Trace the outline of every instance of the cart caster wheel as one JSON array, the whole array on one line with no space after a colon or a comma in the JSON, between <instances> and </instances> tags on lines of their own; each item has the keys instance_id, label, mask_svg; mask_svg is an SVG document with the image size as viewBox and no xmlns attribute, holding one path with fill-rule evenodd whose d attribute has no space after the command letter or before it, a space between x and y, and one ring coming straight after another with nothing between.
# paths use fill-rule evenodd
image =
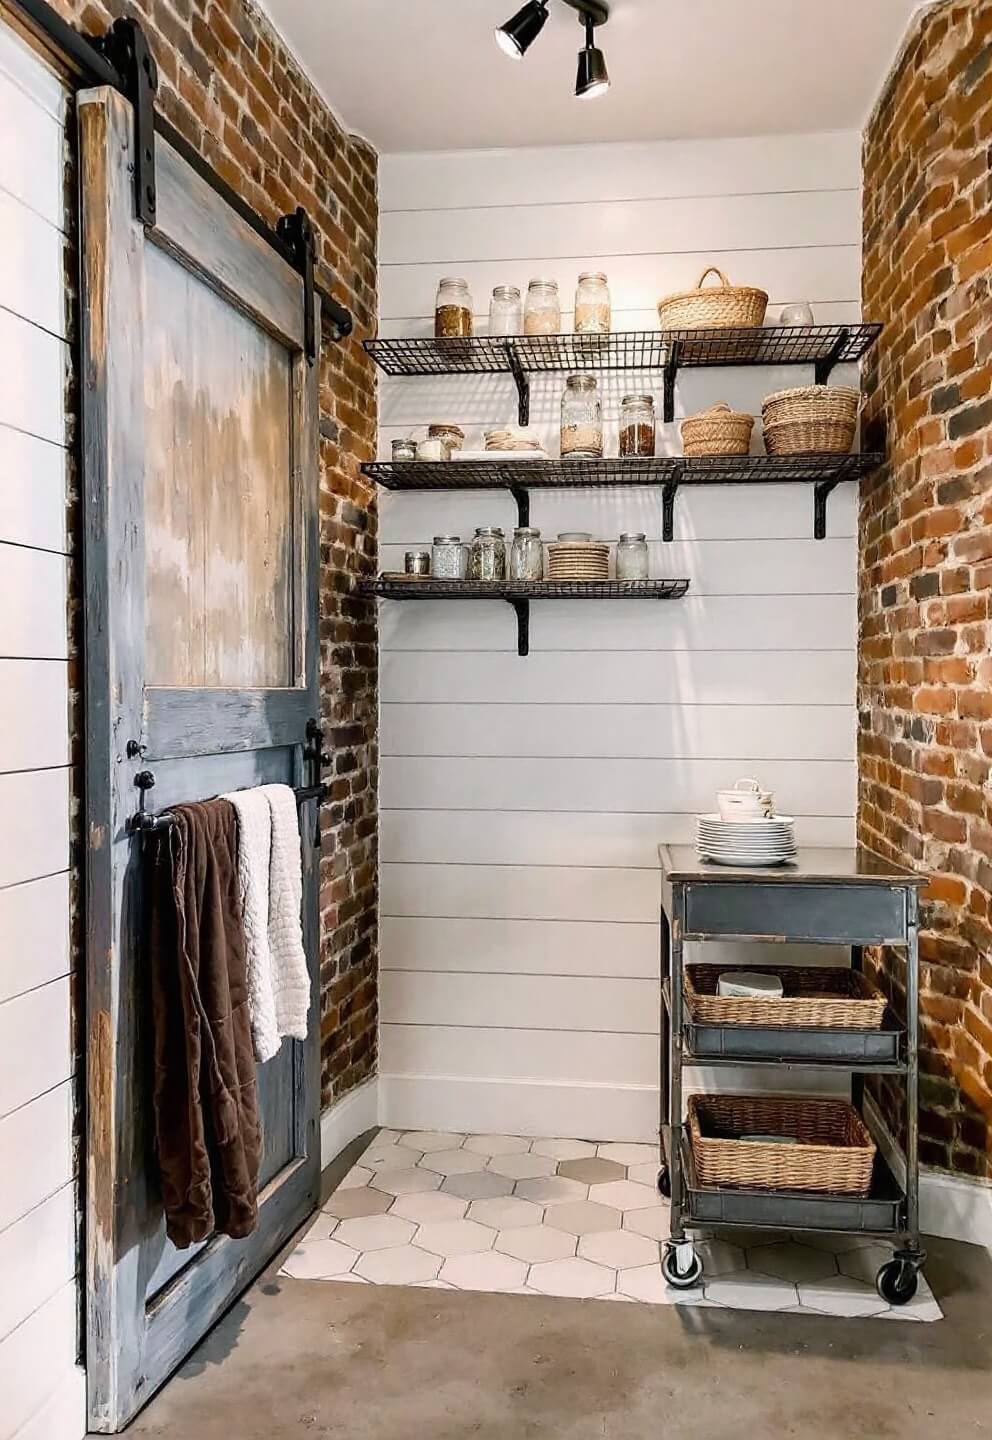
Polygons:
<instances>
[{"instance_id":1,"label":"cart caster wheel","mask_svg":"<svg viewBox=\"0 0 992 1440\"><path fill-rule=\"evenodd\" d=\"M679 1290L688 1290L696 1287L703 1276L703 1263L694 1247L688 1241L681 1244L671 1244L666 1246L661 1263L662 1273L668 1285Z\"/></svg>"},{"instance_id":2,"label":"cart caster wheel","mask_svg":"<svg viewBox=\"0 0 992 1440\"><path fill-rule=\"evenodd\" d=\"M666 1199L671 1199L672 1192L671 1177L668 1167L664 1165L659 1170L657 1176L657 1189L660 1195Z\"/></svg>"},{"instance_id":3,"label":"cart caster wheel","mask_svg":"<svg viewBox=\"0 0 992 1440\"><path fill-rule=\"evenodd\" d=\"M917 1293L919 1281L918 1269L912 1262L904 1258L897 1257L882 1266L877 1275L876 1286L879 1296L892 1306L901 1306L910 1303Z\"/></svg>"}]
</instances>

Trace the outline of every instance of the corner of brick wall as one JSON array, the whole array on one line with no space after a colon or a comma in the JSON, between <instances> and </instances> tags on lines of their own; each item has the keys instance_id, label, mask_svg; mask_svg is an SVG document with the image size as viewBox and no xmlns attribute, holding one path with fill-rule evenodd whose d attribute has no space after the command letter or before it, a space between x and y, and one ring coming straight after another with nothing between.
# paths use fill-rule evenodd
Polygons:
<instances>
[{"instance_id":1,"label":"corner of brick wall","mask_svg":"<svg viewBox=\"0 0 992 1440\"><path fill-rule=\"evenodd\" d=\"M921 910L922 1036L921 1154L924 1163L976 1177L992 1177L992 541L992 0L948 3L922 16L864 136L864 315L886 328L864 377L866 445L887 451L887 466L864 484L860 515L859 839L885 856L931 874ZM900 960L883 952L875 956L877 971L898 1005L903 1003ZM897 1095L882 1090L883 1107L898 1126L902 1110Z\"/></svg>"},{"instance_id":2,"label":"corner of brick wall","mask_svg":"<svg viewBox=\"0 0 992 1440\"><path fill-rule=\"evenodd\" d=\"M376 458L377 378L360 341L374 334L377 321L377 155L366 142L345 132L262 13L244 0L53 0L62 16L88 33L102 33L118 14L134 15L143 25L158 65L160 110L221 177L270 223L300 204L308 210L317 232L320 281L355 315L354 335L343 343L324 337L320 393L321 691L331 794L324 810L321 873L321 1093L324 1107L375 1072L377 1061L377 788L377 637L375 603L353 595L354 576L375 573L377 546L376 492L360 473L361 462Z\"/></svg>"}]
</instances>

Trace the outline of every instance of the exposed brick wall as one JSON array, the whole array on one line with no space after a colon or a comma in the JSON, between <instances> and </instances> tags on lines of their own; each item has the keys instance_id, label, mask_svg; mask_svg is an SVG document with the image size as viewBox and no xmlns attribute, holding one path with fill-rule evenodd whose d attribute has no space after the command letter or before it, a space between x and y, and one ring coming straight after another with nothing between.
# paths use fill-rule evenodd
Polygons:
<instances>
[{"instance_id":1,"label":"exposed brick wall","mask_svg":"<svg viewBox=\"0 0 992 1440\"><path fill-rule=\"evenodd\" d=\"M316 226L321 282L355 314L355 335L345 343L324 340L321 376L321 685L331 796L324 810L321 879L322 1099L325 1106L375 1071L377 1060L377 640L374 604L351 595L353 577L374 572L377 537L375 487L365 482L358 466L376 455L376 376L359 342L376 330L377 158L370 146L342 129L264 17L246 0L54 0L63 16L89 33L101 32L121 13L141 21L159 67L158 107L219 174L270 223L302 203Z\"/></svg>"},{"instance_id":2,"label":"exposed brick wall","mask_svg":"<svg viewBox=\"0 0 992 1440\"><path fill-rule=\"evenodd\" d=\"M992 514L992 0L942 4L923 16L865 132L863 313L887 328L866 375L866 440L887 448L887 467L864 486L861 508L859 826L861 841L891 858L932 873L922 912L923 1026L922 1157L925 1163L981 1178L992 1175ZM892 956L880 956L881 972L899 997L901 968Z\"/></svg>"}]
</instances>

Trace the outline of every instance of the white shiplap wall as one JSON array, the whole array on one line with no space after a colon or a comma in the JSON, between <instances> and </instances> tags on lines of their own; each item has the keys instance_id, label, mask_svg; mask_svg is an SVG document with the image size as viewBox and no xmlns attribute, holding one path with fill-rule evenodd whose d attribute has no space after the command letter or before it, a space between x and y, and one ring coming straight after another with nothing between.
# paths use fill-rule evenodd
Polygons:
<instances>
[{"instance_id":1,"label":"white shiplap wall","mask_svg":"<svg viewBox=\"0 0 992 1440\"><path fill-rule=\"evenodd\" d=\"M643 1139L657 1130L658 842L690 839L695 811L712 808L715 788L754 773L773 786L805 843L851 843L855 802L856 497L849 487L831 497L826 541L814 542L808 487L681 491L673 545L661 542L659 491L534 493L530 513L546 537L576 527L613 539L623 529L644 529L652 543L652 572L692 577L689 599L668 604L555 602L532 606L530 658L518 659L510 609L481 602L384 604L381 617L381 1090L384 1124ZM709 262L771 293L771 316L787 301L810 299L821 322L860 318L860 143L855 133L709 142L384 157L381 163L381 334L430 334L437 275L458 273L470 279L481 331L492 285L554 275L569 307L578 271L603 268L609 274L617 330L655 326L657 296L693 285ZM455 420L477 437L484 424L516 418L513 385L498 377L382 381L380 448L430 421ZM514 525L515 507L506 494L394 495L381 493L381 569L402 568L402 552L442 531L470 535L475 524ZM758 414L764 393L806 380L806 371L685 372L676 401L680 417L721 399ZM531 417L556 455L560 375L534 382ZM647 377L603 375L609 453L615 453L619 397ZM660 450L679 451L678 425L662 428Z\"/></svg>"},{"instance_id":2,"label":"white shiplap wall","mask_svg":"<svg viewBox=\"0 0 992 1440\"><path fill-rule=\"evenodd\" d=\"M64 283L64 160L65 90L20 39L0 23L0 133L9 141L0 148L0 1058L0 1440L75 1440L85 1431L84 1386L77 1358L76 1205L73 1148L73 1052L70 1010L71 960L69 931L70 875L65 387L67 374Z\"/></svg>"}]
</instances>

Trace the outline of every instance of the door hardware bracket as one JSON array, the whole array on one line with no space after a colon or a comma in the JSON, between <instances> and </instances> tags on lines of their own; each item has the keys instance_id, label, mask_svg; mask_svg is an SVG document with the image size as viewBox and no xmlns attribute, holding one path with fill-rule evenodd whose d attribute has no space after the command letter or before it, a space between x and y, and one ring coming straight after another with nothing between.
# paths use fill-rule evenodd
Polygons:
<instances>
[{"instance_id":1,"label":"door hardware bracket","mask_svg":"<svg viewBox=\"0 0 992 1440\"><path fill-rule=\"evenodd\" d=\"M313 364L317 355L317 347L314 314L316 249L315 233L309 215L303 207L298 206L296 210L280 217L276 225L276 232L291 252L294 266L302 276L304 284L304 348L308 364ZM348 316L350 331L350 315L345 311Z\"/></svg>"},{"instance_id":2,"label":"door hardware bracket","mask_svg":"<svg viewBox=\"0 0 992 1440\"><path fill-rule=\"evenodd\" d=\"M134 185L136 217L147 227L156 224L155 119L154 103L158 82L157 66L142 27L135 19L118 17L104 35L95 39L94 46L116 70L120 80L120 88L134 109L135 141Z\"/></svg>"}]
</instances>

